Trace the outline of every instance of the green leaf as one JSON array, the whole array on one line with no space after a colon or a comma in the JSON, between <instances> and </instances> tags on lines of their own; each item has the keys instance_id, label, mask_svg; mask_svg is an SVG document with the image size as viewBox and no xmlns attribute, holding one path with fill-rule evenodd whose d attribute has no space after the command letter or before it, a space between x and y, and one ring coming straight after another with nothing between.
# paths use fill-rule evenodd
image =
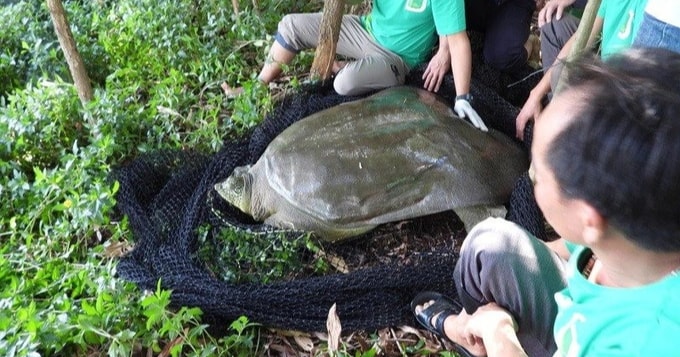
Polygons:
<instances>
[{"instance_id":1,"label":"green leaf","mask_svg":"<svg viewBox=\"0 0 680 357\"><path fill-rule=\"evenodd\" d=\"M82 308L86 315L93 316L99 315L98 314L97 309L93 306L86 300L82 300L81 304L81 308Z\"/></svg>"}]
</instances>

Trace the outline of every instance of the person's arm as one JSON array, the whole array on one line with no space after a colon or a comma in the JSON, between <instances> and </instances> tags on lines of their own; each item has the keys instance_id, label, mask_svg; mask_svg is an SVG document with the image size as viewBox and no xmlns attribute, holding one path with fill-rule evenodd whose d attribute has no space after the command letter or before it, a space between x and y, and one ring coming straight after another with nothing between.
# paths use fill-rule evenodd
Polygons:
<instances>
[{"instance_id":1,"label":"person's arm","mask_svg":"<svg viewBox=\"0 0 680 357\"><path fill-rule=\"evenodd\" d=\"M516 119L516 136L523 140L523 136L524 128L529 120L538 118L543 108L541 101L551 90L551 79L553 75L553 66L547 69L538 84L532 89L528 98L521 110ZM597 17L594 22L590 36L588 41L587 48L592 48L601 34L603 23L602 17ZM568 56L575 41L575 35L572 35L560 51L555 62L558 63L563 61Z\"/></svg>"},{"instance_id":2,"label":"person's arm","mask_svg":"<svg viewBox=\"0 0 680 357\"><path fill-rule=\"evenodd\" d=\"M516 137L521 140L524 140L524 129L529 121L536 118L541 114L543 108L542 99L551 91L551 81L550 81L552 70L550 67L544 74L540 81L537 84L530 92L529 96L520 111L516 119Z\"/></svg>"},{"instance_id":3,"label":"person's arm","mask_svg":"<svg viewBox=\"0 0 680 357\"><path fill-rule=\"evenodd\" d=\"M472 68L472 55L470 42L466 32L462 31L457 33L446 36L448 47L450 52L451 64L456 94L459 95L469 94Z\"/></svg>"},{"instance_id":4,"label":"person's arm","mask_svg":"<svg viewBox=\"0 0 680 357\"><path fill-rule=\"evenodd\" d=\"M426 90L437 92L439 89L447 72L451 69L449 46L446 36L439 36L439 48L428 64L428 65L423 74L424 83L423 85Z\"/></svg>"},{"instance_id":5,"label":"person's arm","mask_svg":"<svg viewBox=\"0 0 680 357\"><path fill-rule=\"evenodd\" d=\"M481 338L488 357L524 357L528 355L522 348L517 336L517 324L509 312L494 303L489 303L477 309L468 321L464 328L464 335L470 345L475 337Z\"/></svg>"},{"instance_id":6,"label":"person's arm","mask_svg":"<svg viewBox=\"0 0 680 357\"><path fill-rule=\"evenodd\" d=\"M460 117L468 117L474 126L483 131L488 131L488 129L476 111L472 108L472 104L467 98L470 94L470 87L472 67L472 56L470 42L466 31L460 31L460 32L452 34L446 36L450 53L451 63L455 89L457 95L454 110Z\"/></svg>"}]
</instances>

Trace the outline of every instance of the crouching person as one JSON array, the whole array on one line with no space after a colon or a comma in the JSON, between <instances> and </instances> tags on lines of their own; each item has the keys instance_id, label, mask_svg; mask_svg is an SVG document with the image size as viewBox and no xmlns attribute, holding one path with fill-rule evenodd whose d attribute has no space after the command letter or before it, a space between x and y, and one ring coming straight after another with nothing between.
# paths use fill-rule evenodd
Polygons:
<instances>
[{"instance_id":1,"label":"crouching person","mask_svg":"<svg viewBox=\"0 0 680 357\"><path fill-rule=\"evenodd\" d=\"M417 320L430 330L449 340L464 355L513 356L668 356L677 354L680 329L680 141L680 55L663 49L633 49L613 56L603 63L595 59L582 59L568 65L567 88L554 98L537 121L532 150L536 199L547 220L562 238L548 245L530 236L515 224L499 219L488 219L471 230L463 245L453 276L460 299L451 299L433 292L420 293L411 303Z\"/></svg>"}]
</instances>

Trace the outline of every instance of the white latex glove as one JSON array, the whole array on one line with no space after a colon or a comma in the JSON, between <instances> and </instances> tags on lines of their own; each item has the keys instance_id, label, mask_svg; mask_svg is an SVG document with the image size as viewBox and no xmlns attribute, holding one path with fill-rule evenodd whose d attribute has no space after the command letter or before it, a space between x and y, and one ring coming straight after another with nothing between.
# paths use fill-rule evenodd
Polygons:
<instances>
[{"instance_id":1,"label":"white latex glove","mask_svg":"<svg viewBox=\"0 0 680 357\"><path fill-rule=\"evenodd\" d=\"M454 110L459 117L464 118L469 118L473 125L483 131L487 133L488 129L484 123L481 118L468 101L464 99L459 99L455 101Z\"/></svg>"}]
</instances>

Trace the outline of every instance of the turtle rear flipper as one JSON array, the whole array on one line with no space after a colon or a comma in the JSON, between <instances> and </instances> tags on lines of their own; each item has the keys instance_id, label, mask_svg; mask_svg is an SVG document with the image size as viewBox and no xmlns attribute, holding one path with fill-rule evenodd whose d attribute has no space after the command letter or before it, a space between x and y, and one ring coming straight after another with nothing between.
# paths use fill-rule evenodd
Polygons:
<instances>
[{"instance_id":1,"label":"turtle rear flipper","mask_svg":"<svg viewBox=\"0 0 680 357\"><path fill-rule=\"evenodd\" d=\"M490 217L503 218L507 215L507 209L503 206L485 206L481 205L479 206L475 206L459 207L454 210L455 212L464 224L466 231L469 232L478 223Z\"/></svg>"}]
</instances>

